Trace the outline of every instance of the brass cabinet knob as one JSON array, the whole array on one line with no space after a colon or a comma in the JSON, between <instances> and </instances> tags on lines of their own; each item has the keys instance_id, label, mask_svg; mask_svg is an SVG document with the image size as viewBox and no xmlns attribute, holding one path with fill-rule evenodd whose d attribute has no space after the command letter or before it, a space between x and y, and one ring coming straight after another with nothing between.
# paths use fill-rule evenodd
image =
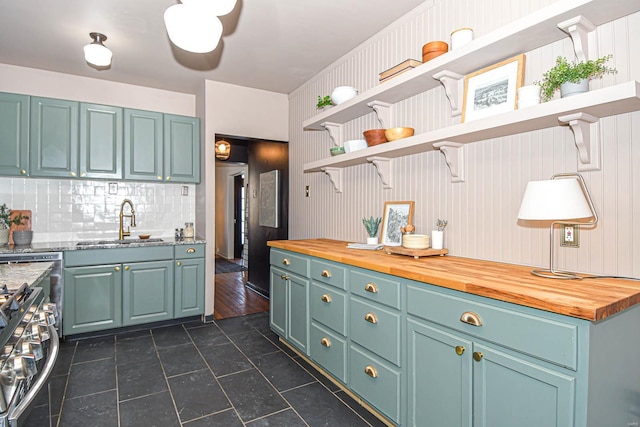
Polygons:
<instances>
[{"instance_id":1,"label":"brass cabinet knob","mask_svg":"<svg viewBox=\"0 0 640 427\"><path fill-rule=\"evenodd\" d=\"M24 175L26 174L26 170L25 169L21 169L20 172L23 176Z\"/></svg>"},{"instance_id":2,"label":"brass cabinet knob","mask_svg":"<svg viewBox=\"0 0 640 427\"><path fill-rule=\"evenodd\" d=\"M330 278L331 276L331 272L328 270L324 270L321 272L321 276L326 278Z\"/></svg>"},{"instance_id":3,"label":"brass cabinet knob","mask_svg":"<svg viewBox=\"0 0 640 427\"><path fill-rule=\"evenodd\" d=\"M479 315L478 314L473 312L468 311L463 313L460 319L461 322L469 324L473 326L477 326L478 327L483 325L482 321Z\"/></svg>"},{"instance_id":4,"label":"brass cabinet knob","mask_svg":"<svg viewBox=\"0 0 640 427\"><path fill-rule=\"evenodd\" d=\"M377 375L377 371L374 366L368 365L367 365L364 370L365 373L369 376L373 378L377 378L378 374Z\"/></svg>"},{"instance_id":5,"label":"brass cabinet knob","mask_svg":"<svg viewBox=\"0 0 640 427\"><path fill-rule=\"evenodd\" d=\"M366 321L373 324L377 324L378 322L376 315L373 313L367 313L364 318Z\"/></svg>"},{"instance_id":6,"label":"brass cabinet knob","mask_svg":"<svg viewBox=\"0 0 640 427\"><path fill-rule=\"evenodd\" d=\"M124 269L127 271L130 270L130 266L128 265L126 266L125 267Z\"/></svg>"},{"instance_id":7,"label":"brass cabinet knob","mask_svg":"<svg viewBox=\"0 0 640 427\"><path fill-rule=\"evenodd\" d=\"M181 260L180 262L179 260L176 264L178 265L176 266L181 266L182 264Z\"/></svg>"},{"instance_id":8,"label":"brass cabinet knob","mask_svg":"<svg viewBox=\"0 0 640 427\"><path fill-rule=\"evenodd\" d=\"M72 171L70 173L71 176L76 177L76 173Z\"/></svg>"},{"instance_id":9,"label":"brass cabinet knob","mask_svg":"<svg viewBox=\"0 0 640 427\"><path fill-rule=\"evenodd\" d=\"M473 355L473 359L477 362L479 362L483 357L483 353L481 352L474 352Z\"/></svg>"},{"instance_id":10,"label":"brass cabinet knob","mask_svg":"<svg viewBox=\"0 0 640 427\"><path fill-rule=\"evenodd\" d=\"M321 297L321 301L325 302L326 303L330 303L331 301L331 296L328 294L323 294Z\"/></svg>"},{"instance_id":11,"label":"brass cabinet knob","mask_svg":"<svg viewBox=\"0 0 640 427\"><path fill-rule=\"evenodd\" d=\"M169 177L168 175L166 178L167 181L170 181L171 179L170 175Z\"/></svg>"},{"instance_id":12,"label":"brass cabinet knob","mask_svg":"<svg viewBox=\"0 0 640 427\"><path fill-rule=\"evenodd\" d=\"M465 347L463 346L456 346L455 349L457 355L462 355L464 353L465 349Z\"/></svg>"},{"instance_id":13,"label":"brass cabinet knob","mask_svg":"<svg viewBox=\"0 0 640 427\"><path fill-rule=\"evenodd\" d=\"M196 251L196 249L194 248L188 248L186 251L186 253L195 253Z\"/></svg>"},{"instance_id":14,"label":"brass cabinet knob","mask_svg":"<svg viewBox=\"0 0 640 427\"><path fill-rule=\"evenodd\" d=\"M373 283L367 283L365 286L365 291L372 293L378 293L378 289L376 285Z\"/></svg>"},{"instance_id":15,"label":"brass cabinet knob","mask_svg":"<svg viewBox=\"0 0 640 427\"><path fill-rule=\"evenodd\" d=\"M119 268L118 266L113 269L117 272L121 271L120 270L120 266Z\"/></svg>"},{"instance_id":16,"label":"brass cabinet knob","mask_svg":"<svg viewBox=\"0 0 640 427\"><path fill-rule=\"evenodd\" d=\"M324 337L323 337L320 342L322 346L329 348L331 346L331 342L328 338Z\"/></svg>"},{"instance_id":17,"label":"brass cabinet knob","mask_svg":"<svg viewBox=\"0 0 640 427\"><path fill-rule=\"evenodd\" d=\"M162 176L157 176L158 181L159 180L162 180Z\"/></svg>"},{"instance_id":18,"label":"brass cabinet knob","mask_svg":"<svg viewBox=\"0 0 640 427\"><path fill-rule=\"evenodd\" d=\"M86 175L86 172L81 172L80 176L83 177L87 176Z\"/></svg>"},{"instance_id":19,"label":"brass cabinet knob","mask_svg":"<svg viewBox=\"0 0 640 427\"><path fill-rule=\"evenodd\" d=\"M280 277L282 278L280 279L287 280L289 279L289 276L285 275L281 275Z\"/></svg>"},{"instance_id":20,"label":"brass cabinet knob","mask_svg":"<svg viewBox=\"0 0 640 427\"><path fill-rule=\"evenodd\" d=\"M282 262L283 265L288 266L290 265L290 260L286 258L284 258Z\"/></svg>"}]
</instances>

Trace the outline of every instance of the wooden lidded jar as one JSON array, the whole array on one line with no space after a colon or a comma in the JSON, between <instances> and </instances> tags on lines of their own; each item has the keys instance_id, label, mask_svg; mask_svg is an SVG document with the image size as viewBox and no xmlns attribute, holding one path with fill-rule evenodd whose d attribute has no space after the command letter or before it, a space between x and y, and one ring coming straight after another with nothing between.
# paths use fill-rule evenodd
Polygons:
<instances>
[{"instance_id":1,"label":"wooden lidded jar","mask_svg":"<svg viewBox=\"0 0 640 427\"><path fill-rule=\"evenodd\" d=\"M448 52L448 44L443 41L433 41L424 45L422 49L422 59L423 63L428 61L447 52Z\"/></svg>"}]
</instances>

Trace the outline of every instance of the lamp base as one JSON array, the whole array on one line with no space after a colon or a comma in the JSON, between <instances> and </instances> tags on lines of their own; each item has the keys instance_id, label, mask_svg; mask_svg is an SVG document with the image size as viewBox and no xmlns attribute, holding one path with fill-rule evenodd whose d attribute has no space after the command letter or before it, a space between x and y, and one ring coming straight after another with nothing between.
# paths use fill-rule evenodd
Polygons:
<instances>
[{"instance_id":1,"label":"lamp base","mask_svg":"<svg viewBox=\"0 0 640 427\"><path fill-rule=\"evenodd\" d=\"M566 280L577 279L581 279L581 277L573 273L564 271L558 271L546 269L544 270L531 270L531 274L541 277L555 279L562 279Z\"/></svg>"}]
</instances>

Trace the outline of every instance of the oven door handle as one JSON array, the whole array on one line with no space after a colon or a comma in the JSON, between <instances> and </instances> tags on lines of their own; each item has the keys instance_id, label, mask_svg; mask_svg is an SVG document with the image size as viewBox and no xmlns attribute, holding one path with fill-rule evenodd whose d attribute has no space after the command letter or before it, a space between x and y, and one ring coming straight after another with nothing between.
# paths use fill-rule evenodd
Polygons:
<instances>
[{"instance_id":1,"label":"oven door handle","mask_svg":"<svg viewBox=\"0 0 640 427\"><path fill-rule=\"evenodd\" d=\"M53 325L49 325L48 327L50 335L50 345L45 366L35 382L24 397L18 406L9 411L8 416L9 426L15 426L18 419L32 402L34 401L38 393L46 383L55 365L59 350L59 338L56 330Z\"/></svg>"}]
</instances>

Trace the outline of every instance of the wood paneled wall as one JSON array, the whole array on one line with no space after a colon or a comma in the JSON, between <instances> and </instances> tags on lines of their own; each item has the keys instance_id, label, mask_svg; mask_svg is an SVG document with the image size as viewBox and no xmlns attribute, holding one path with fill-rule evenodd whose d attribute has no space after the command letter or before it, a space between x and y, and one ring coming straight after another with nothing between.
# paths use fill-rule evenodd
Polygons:
<instances>
[{"instance_id":1,"label":"wood paneled wall","mask_svg":"<svg viewBox=\"0 0 640 427\"><path fill-rule=\"evenodd\" d=\"M315 114L316 96L329 94L335 86L352 85L363 91L377 85L378 73L408 58L421 59L421 46L431 40L448 40L451 31L464 26L472 27L478 37L554 2L547 0L512 1L506 0L429 0L334 63L290 95L290 239L323 237L362 242L367 236L361 221L362 216L382 216L384 202L390 200L415 200L416 206L415 224L418 232L429 233L438 217L450 221L445 233L445 244L453 255L545 267L549 257L548 226L533 227L517 224L517 213L526 183L531 180L549 179L554 173L577 172L577 154L571 130L560 127L478 142L465 146L466 181L452 184L449 171L441 152L433 151L393 160L393 188L384 190L372 164L366 164L345 169L343 193L336 193L327 176L321 173L303 173L303 164L329 156L330 139L327 132L302 130L302 122ZM558 247L556 266L582 272L640 277L640 111L601 119L598 134L602 141L602 170L582 172L601 219L595 230L580 228L580 248ZM593 89L640 78L640 12L600 26L591 38L594 55L614 54L611 64L618 69L618 73L590 83ZM418 133L459 123L460 117L452 118L443 87L401 101L394 110L393 125L414 127ZM558 54L574 58L572 46L568 38L526 53L525 85L532 83L553 65ZM359 139L363 130L380 127L372 113L345 124L345 139ZM307 184L310 188L310 197L304 197Z\"/></svg>"}]
</instances>

